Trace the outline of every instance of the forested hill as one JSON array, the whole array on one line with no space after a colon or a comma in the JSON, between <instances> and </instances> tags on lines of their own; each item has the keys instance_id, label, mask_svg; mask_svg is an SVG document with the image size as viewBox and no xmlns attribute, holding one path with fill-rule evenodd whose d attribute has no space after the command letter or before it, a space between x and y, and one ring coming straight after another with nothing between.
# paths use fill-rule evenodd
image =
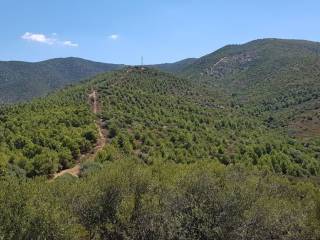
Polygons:
<instances>
[{"instance_id":1,"label":"forested hill","mask_svg":"<svg viewBox=\"0 0 320 240\"><path fill-rule=\"evenodd\" d=\"M194 81L205 85L209 89L215 89L223 93L224 100L228 99L234 105L241 105L245 106L244 108L256 115L261 116L270 126L279 127L285 126L290 134L297 137L306 138L313 138L318 136L320 132L320 94L320 43L300 40L270 39L260 39L241 45L230 45L222 48L212 53L192 61L186 61L185 64L177 63L170 66L165 65L163 69L167 71L171 71Z\"/></svg>"},{"instance_id":2,"label":"forested hill","mask_svg":"<svg viewBox=\"0 0 320 240\"><path fill-rule=\"evenodd\" d=\"M155 65L164 70L173 72L194 80L205 82L233 94L243 95L243 98L254 100L260 100L270 96L277 96L282 89L286 94L290 87L296 89L303 86L311 87L318 86L319 82L320 43L300 40L268 39L260 39L240 45L228 45L212 53L197 59L187 59L176 63L160 65ZM258 99L253 99L259 95L262 97Z\"/></svg>"},{"instance_id":3,"label":"forested hill","mask_svg":"<svg viewBox=\"0 0 320 240\"><path fill-rule=\"evenodd\" d=\"M80 155L92 150L98 136L93 123L93 117L88 104L88 94L93 88L98 92L100 105L99 116L111 143L115 148L148 164L158 161L181 163L192 163L202 160L212 160L226 165L233 164L242 164L294 176L316 176L320 174L319 150L317 142L309 142L306 148L304 142L295 140L278 130L269 128L259 116L255 117L241 108L236 108L228 103L222 104L216 101L216 96L191 80L181 78L152 69L128 68L127 69L99 75L91 80L76 87L72 87L54 94L47 98L34 100L30 103L4 107L1 111L0 131L1 161L2 171L25 176L49 175L68 167L76 162Z\"/></svg>"},{"instance_id":4,"label":"forested hill","mask_svg":"<svg viewBox=\"0 0 320 240\"><path fill-rule=\"evenodd\" d=\"M122 68L124 65L120 65L95 62L78 58L60 58L58 59L53 59L45 61L33 63L12 61L6 62L0 62L0 103L5 103L26 100L39 96L42 96L53 90L58 89L67 85L72 84L93 76L99 73Z\"/></svg>"},{"instance_id":5,"label":"forested hill","mask_svg":"<svg viewBox=\"0 0 320 240\"><path fill-rule=\"evenodd\" d=\"M214 79L221 78L226 78L236 74L249 72L260 66L262 69L278 63L278 66L267 70L275 71L279 68L282 68L292 64L293 58L305 58L320 57L320 43L311 41L301 40L277 39L259 39L244 44L234 45L228 45L209 54L199 58L187 59L175 63L167 64L163 64L168 69L179 69L174 71L185 75L189 77L210 76ZM162 64L158 65L154 65L161 68ZM234 82L234 84L239 84L239 82ZM260 78L264 77L262 74Z\"/></svg>"}]
</instances>

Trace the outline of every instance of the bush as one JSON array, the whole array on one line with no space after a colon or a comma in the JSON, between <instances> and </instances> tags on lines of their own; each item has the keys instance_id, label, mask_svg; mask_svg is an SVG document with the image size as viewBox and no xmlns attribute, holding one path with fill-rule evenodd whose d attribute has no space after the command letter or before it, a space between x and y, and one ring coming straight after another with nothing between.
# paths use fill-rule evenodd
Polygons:
<instances>
[{"instance_id":1,"label":"bush","mask_svg":"<svg viewBox=\"0 0 320 240\"><path fill-rule=\"evenodd\" d=\"M92 143L96 143L97 139L96 133L92 130L91 130L89 131L88 131L84 133L84 138Z\"/></svg>"},{"instance_id":2,"label":"bush","mask_svg":"<svg viewBox=\"0 0 320 240\"><path fill-rule=\"evenodd\" d=\"M59 159L58 154L55 152L50 151L48 150L44 150L42 153L34 157L32 164L33 168L31 172L27 174L29 175L27 176L49 175L54 173L58 171Z\"/></svg>"},{"instance_id":3,"label":"bush","mask_svg":"<svg viewBox=\"0 0 320 240\"><path fill-rule=\"evenodd\" d=\"M80 168L81 172L80 173L80 177L85 177L92 173L96 172L102 168L102 165L98 162L93 161L89 161L84 163L82 163Z\"/></svg>"}]
</instances>

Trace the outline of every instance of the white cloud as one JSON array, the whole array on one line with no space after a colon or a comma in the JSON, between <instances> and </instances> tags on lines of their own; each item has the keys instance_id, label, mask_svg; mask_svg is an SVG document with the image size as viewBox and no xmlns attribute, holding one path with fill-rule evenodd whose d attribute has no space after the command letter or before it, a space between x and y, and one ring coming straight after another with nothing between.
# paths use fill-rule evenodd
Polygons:
<instances>
[{"instance_id":1,"label":"white cloud","mask_svg":"<svg viewBox=\"0 0 320 240\"><path fill-rule=\"evenodd\" d=\"M117 40L119 37L119 35L115 34L113 34L108 37L113 40Z\"/></svg>"},{"instance_id":2,"label":"white cloud","mask_svg":"<svg viewBox=\"0 0 320 240\"><path fill-rule=\"evenodd\" d=\"M63 44L65 46L74 47L78 47L79 45L79 44L71 42L72 41L64 41Z\"/></svg>"},{"instance_id":3,"label":"white cloud","mask_svg":"<svg viewBox=\"0 0 320 240\"><path fill-rule=\"evenodd\" d=\"M23 39L29 41L47 44L50 45L61 45L69 47L77 47L80 45L78 44L68 40L67 41L63 41L59 40L56 36L59 34L55 33L52 33L51 36L46 36L45 34L37 33L33 33L27 32L20 37Z\"/></svg>"},{"instance_id":4,"label":"white cloud","mask_svg":"<svg viewBox=\"0 0 320 240\"><path fill-rule=\"evenodd\" d=\"M51 45L55 43L56 41L56 39L48 37L46 35L38 33L34 33L26 32L23 36L22 34L22 39L35 42L43 43Z\"/></svg>"}]
</instances>

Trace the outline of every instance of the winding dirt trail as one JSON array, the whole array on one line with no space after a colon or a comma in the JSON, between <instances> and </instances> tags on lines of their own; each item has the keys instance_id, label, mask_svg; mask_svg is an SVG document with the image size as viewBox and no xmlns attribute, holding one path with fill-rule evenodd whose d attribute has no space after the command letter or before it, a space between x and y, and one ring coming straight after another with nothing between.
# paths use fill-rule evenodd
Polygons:
<instances>
[{"instance_id":1,"label":"winding dirt trail","mask_svg":"<svg viewBox=\"0 0 320 240\"><path fill-rule=\"evenodd\" d=\"M69 169L64 170L54 174L52 178L53 181L55 179L66 174L70 174L77 177L80 175L80 171L81 171L80 165L82 162L94 160L98 152L106 145L107 141L107 132L102 126L102 120L98 118L95 122L96 127L98 130L98 137L97 142L95 146L91 152L81 155L75 166ZM92 110L93 114L98 114L101 110L98 99L97 92L96 90L92 90L92 91L88 96Z\"/></svg>"}]
</instances>

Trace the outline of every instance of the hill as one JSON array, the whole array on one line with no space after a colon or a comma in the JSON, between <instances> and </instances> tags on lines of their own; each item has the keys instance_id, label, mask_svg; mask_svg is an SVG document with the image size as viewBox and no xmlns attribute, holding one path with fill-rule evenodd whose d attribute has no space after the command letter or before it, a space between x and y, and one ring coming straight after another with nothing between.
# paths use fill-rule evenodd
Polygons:
<instances>
[{"instance_id":1,"label":"hill","mask_svg":"<svg viewBox=\"0 0 320 240\"><path fill-rule=\"evenodd\" d=\"M320 106L319 96L320 88L320 43L300 40L268 39L260 39L241 45L229 45L189 63L181 65L177 71L172 64L172 72L177 73L184 77L188 78L205 85L208 89L212 88L223 93L223 101L227 101L232 105L236 106L245 105L244 109L250 110L252 114L261 116L270 126L277 127L285 127L292 136L300 137L306 139L317 137L320 130L319 110Z\"/></svg>"},{"instance_id":2,"label":"hill","mask_svg":"<svg viewBox=\"0 0 320 240\"><path fill-rule=\"evenodd\" d=\"M80 155L90 152L98 138L88 100L88 95L93 88L99 94L99 116L107 134L108 140L116 150L147 164L152 164L156 161L182 163L192 163L202 160L212 160L227 165L237 163L294 176L316 176L320 174L319 151L317 142L309 143L308 148L304 147L304 142L298 141L276 129L270 129L259 116L254 116L243 108L236 108L216 101L216 96L191 80L178 77L152 69L128 68L122 70L100 75L76 87L72 87L54 94L47 98L35 100L30 103L4 107L1 116L0 128L2 133L0 140L1 145L3 173L7 171L28 176L50 175L75 163Z\"/></svg>"},{"instance_id":3,"label":"hill","mask_svg":"<svg viewBox=\"0 0 320 240\"><path fill-rule=\"evenodd\" d=\"M14 61L4 62L0 62L0 103L7 103L28 100L34 97L42 96L52 91L63 87L67 85L75 83L93 76L99 73L122 68L122 65L100 63L78 58L60 58L34 63L20 62Z\"/></svg>"}]
</instances>

